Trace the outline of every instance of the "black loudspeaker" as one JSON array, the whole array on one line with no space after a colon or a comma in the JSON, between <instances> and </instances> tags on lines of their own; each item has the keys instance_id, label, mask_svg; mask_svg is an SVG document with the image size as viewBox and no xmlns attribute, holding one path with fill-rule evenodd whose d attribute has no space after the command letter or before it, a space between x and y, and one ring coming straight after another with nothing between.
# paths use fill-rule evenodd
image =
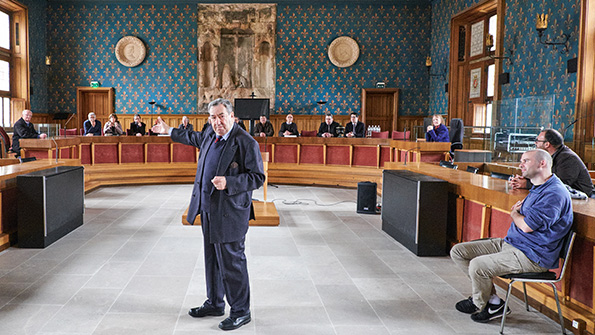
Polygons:
<instances>
[{"instance_id":1,"label":"black loudspeaker","mask_svg":"<svg viewBox=\"0 0 595 335\"><path fill-rule=\"evenodd\" d=\"M502 73L498 75L498 81L500 85L502 85L509 84L510 80L510 74L508 73Z\"/></svg>"},{"instance_id":2,"label":"black loudspeaker","mask_svg":"<svg viewBox=\"0 0 595 335\"><path fill-rule=\"evenodd\" d=\"M357 213L366 214L376 214L376 192L377 184L372 182L359 182L358 185L357 210Z\"/></svg>"},{"instance_id":3,"label":"black loudspeaker","mask_svg":"<svg viewBox=\"0 0 595 335\"><path fill-rule=\"evenodd\" d=\"M577 72L578 58L574 58L567 60L567 73L575 73Z\"/></svg>"}]
</instances>

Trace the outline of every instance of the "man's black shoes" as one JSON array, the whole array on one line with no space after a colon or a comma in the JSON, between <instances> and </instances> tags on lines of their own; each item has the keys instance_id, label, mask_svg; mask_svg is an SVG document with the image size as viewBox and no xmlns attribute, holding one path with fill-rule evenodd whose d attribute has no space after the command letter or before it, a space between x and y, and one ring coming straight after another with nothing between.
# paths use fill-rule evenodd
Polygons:
<instances>
[{"instance_id":1,"label":"man's black shoes","mask_svg":"<svg viewBox=\"0 0 595 335\"><path fill-rule=\"evenodd\" d=\"M218 316L221 316L225 314L225 313L224 309L220 309L210 306L203 304L203 305L198 307L192 308L189 310L188 314L193 317Z\"/></svg>"},{"instance_id":2,"label":"man's black shoes","mask_svg":"<svg viewBox=\"0 0 595 335\"><path fill-rule=\"evenodd\" d=\"M456 302L455 308L459 311L464 313L471 314L475 313L480 310L479 309L473 302L473 301L472 296L467 299L462 300L457 303Z\"/></svg>"},{"instance_id":3,"label":"man's black shoes","mask_svg":"<svg viewBox=\"0 0 595 335\"><path fill-rule=\"evenodd\" d=\"M219 324L219 328L223 330L234 330L250 322L251 320L251 315L249 312L248 314L238 317L229 317L224 320Z\"/></svg>"},{"instance_id":4,"label":"man's black shoes","mask_svg":"<svg viewBox=\"0 0 595 335\"><path fill-rule=\"evenodd\" d=\"M485 323L495 319L503 316L504 312L505 301L501 300L500 304L492 304L488 303L486 307L480 312L471 315L471 319L476 322ZM507 315L511 313L510 309L507 309L506 313Z\"/></svg>"}]
</instances>

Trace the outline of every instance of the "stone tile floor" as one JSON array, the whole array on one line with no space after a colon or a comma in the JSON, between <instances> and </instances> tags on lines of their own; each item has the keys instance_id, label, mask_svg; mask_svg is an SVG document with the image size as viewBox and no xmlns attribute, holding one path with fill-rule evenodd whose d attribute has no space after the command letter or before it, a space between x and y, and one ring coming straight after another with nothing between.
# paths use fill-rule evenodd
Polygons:
<instances>
[{"instance_id":1,"label":"stone tile floor","mask_svg":"<svg viewBox=\"0 0 595 335\"><path fill-rule=\"evenodd\" d=\"M356 214L357 191L352 189L287 186L269 187L269 201L274 199L282 222L279 227L251 227L247 237L247 253L251 283L252 322L233 332L240 334L424 334L498 334L499 323L478 324L454 309L454 304L469 295L470 285L466 276L454 267L449 257L417 257L381 231L381 216ZM188 309L201 304L205 298L201 228L181 225L181 216L188 203L191 185L148 185L103 188L87 194L84 225L45 249L21 249L14 247L0 253L0 334L78 335L99 334L111 335L194 334L222 333L216 325L225 317L192 318L187 315ZM505 331L509 334L559 334L558 324L535 311L526 312L521 302L515 297ZM262 190L257 190L254 197L262 200Z\"/></svg>"}]
</instances>

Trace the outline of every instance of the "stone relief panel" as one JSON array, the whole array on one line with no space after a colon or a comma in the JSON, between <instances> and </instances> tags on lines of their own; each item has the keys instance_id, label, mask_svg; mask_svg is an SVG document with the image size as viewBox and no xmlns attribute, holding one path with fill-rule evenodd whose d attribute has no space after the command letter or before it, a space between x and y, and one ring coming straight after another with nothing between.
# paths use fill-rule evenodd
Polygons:
<instances>
[{"instance_id":1,"label":"stone relief panel","mask_svg":"<svg viewBox=\"0 0 595 335\"><path fill-rule=\"evenodd\" d=\"M198 4L198 26L197 30L198 40L198 109L200 113L207 113L206 107L209 102L220 97L228 99L233 102L234 98L249 98L253 92L256 98L269 98L271 102L271 110L275 106L275 72L276 4Z\"/></svg>"}]
</instances>

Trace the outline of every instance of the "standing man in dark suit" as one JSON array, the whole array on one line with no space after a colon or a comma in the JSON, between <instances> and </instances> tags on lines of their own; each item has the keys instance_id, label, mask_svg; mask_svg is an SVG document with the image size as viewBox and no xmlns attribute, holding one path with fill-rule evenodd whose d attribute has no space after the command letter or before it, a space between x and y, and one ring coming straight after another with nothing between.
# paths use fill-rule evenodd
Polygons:
<instances>
[{"instance_id":1,"label":"standing man in dark suit","mask_svg":"<svg viewBox=\"0 0 595 335\"><path fill-rule=\"evenodd\" d=\"M251 321L249 281L245 253L245 238L248 228L248 221L253 214L252 203L252 191L262 186L265 179L261 154L258 143L246 132L242 130L235 124L232 104L228 100L218 99L211 102L208 107L210 126L205 132L196 132L171 128L160 118L152 129L155 133L169 133L172 140L199 148L200 152L192 197L188 211L187 220L193 224L199 212L204 238L204 247L207 299L201 306L190 309L189 314L194 317L217 316L224 315L225 306L224 295L231 308L229 317L219 323L219 328L226 330L236 329Z\"/></svg>"},{"instance_id":2,"label":"standing man in dark suit","mask_svg":"<svg viewBox=\"0 0 595 335\"><path fill-rule=\"evenodd\" d=\"M319 128L317 135L319 137L336 137L338 136L338 132L337 128L341 125L333 120L333 116L331 114L327 114L325 117L325 122L322 122Z\"/></svg>"},{"instance_id":3,"label":"standing man in dark suit","mask_svg":"<svg viewBox=\"0 0 595 335\"><path fill-rule=\"evenodd\" d=\"M20 156L20 150L19 139L24 138L37 138L44 139L48 136L44 133L40 133L36 130L31 122L32 116L32 112L29 110L22 110L22 116L13 126L12 149L10 149L18 155L16 156Z\"/></svg>"},{"instance_id":4,"label":"standing man in dark suit","mask_svg":"<svg viewBox=\"0 0 595 335\"><path fill-rule=\"evenodd\" d=\"M356 138L363 138L365 135L365 126L363 122L359 122L358 119L358 114L354 112L352 112L350 116L351 122L349 123L345 126L345 136L349 138L355 137Z\"/></svg>"}]
</instances>

